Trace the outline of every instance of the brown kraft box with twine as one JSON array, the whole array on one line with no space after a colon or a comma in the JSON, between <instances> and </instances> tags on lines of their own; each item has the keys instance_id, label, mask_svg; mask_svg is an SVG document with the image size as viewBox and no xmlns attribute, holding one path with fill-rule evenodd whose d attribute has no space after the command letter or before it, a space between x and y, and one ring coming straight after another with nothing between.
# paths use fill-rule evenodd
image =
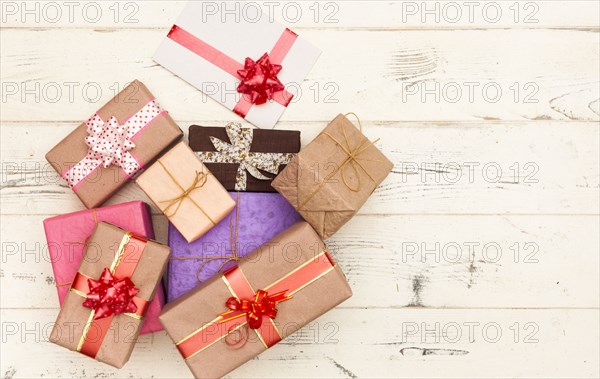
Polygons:
<instances>
[{"instance_id":1,"label":"brown kraft box with twine","mask_svg":"<svg viewBox=\"0 0 600 379\"><path fill-rule=\"evenodd\" d=\"M111 224L100 222L86 245L86 250L80 266L58 316L50 337L50 341L71 350L76 351L115 367L120 368L128 361L135 344L143 319L144 312L153 296L168 262L170 251L169 247L150 240L135 236ZM98 319L101 311L83 305L91 289L90 280L101 281L108 271L114 276L114 281L130 280L132 285L138 290L133 300L136 305L136 309L129 309L125 312ZM118 283L111 290L118 288Z\"/></svg>"},{"instance_id":2,"label":"brown kraft box with twine","mask_svg":"<svg viewBox=\"0 0 600 379\"><path fill-rule=\"evenodd\" d=\"M342 271L329 254L324 243L307 222L298 222L245 257L241 258L237 266L211 278L195 289L165 306L159 318L196 378L210 378L221 377L264 351L350 297L352 292ZM280 298L269 303L276 308L276 312L252 316L248 314L232 315L232 302L250 304L249 309L264 309L260 305L255 308L251 303L258 302L267 307L269 297ZM250 320L261 320L259 328Z\"/></svg>"},{"instance_id":3,"label":"brown kraft box with twine","mask_svg":"<svg viewBox=\"0 0 600 379\"><path fill-rule=\"evenodd\" d=\"M182 138L183 133L167 112L163 110L143 127L131 140L135 146L129 152L142 167L150 163L163 151ZM94 208L102 204L114 193L128 182L129 178L122 168L113 163L106 168L101 165L87 177L76 184L69 183L77 195L87 208ZM143 108L156 99L145 85L137 79L131 83L95 113L100 117L99 123L106 122L115 116L117 123L124 123L137 113L143 112ZM63 178L71 167L86 158L90 149L85 140L89 136L87 122L83 122L45 155L46 159ZM148 121L141 113L138 119ZM93 116L91 113L85 117Z\"/></svg>"},{"instance_id":4,"label":"brown kraft box with twine","mask_svg":"<svg viewBox=\"0 0 600 379\"><path fill-rule=\"evenodd\" d=\"M219 182L184 142L180 142L167 152L137 178L136 182L141 188L179 231L188 242L192 242L200 237L227 216L235 208L235 202Z\"/></svg>"},{"instance_id":5,"label":"brown kraft box with twine","mask_svg":"<svg viewBox=\"0 0 600 379\"><path fill-rule=\"evenodd\" d=\"M292 204L306 221L310 223L320 236L325 239L330 237L355 215L379 184L383 181L393 168L393 163L382 154L374 145L377 141L372 142L346 117L340 114L310 143L304 148L272 182L272 186Z\"/></svg>"},{"instance_id":6,"label":"brown kraft box with twine","mask_svg":"<svg viewBox=\"0 0 600 379\"><path fill-rule=\"evenodd\" d=\"M224 127L207 127L196 125L189 126L189 144L192 149L208 168L227 190L232 191L265 192L276 192L271 186L272 180L299 151L301 143L299 131L275 130L268 130L243 127L237 123L231 123Z\"/></svg>"}]
</instances>

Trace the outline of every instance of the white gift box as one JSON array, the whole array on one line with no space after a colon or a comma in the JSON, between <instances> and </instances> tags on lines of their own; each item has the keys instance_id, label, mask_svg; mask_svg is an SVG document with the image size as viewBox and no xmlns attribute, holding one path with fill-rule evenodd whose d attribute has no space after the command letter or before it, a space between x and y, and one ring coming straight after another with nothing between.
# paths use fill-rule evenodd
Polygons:
<instances>
[{"instance_id":1,"label":"white gift box","mask_svg":"<svg viewBox=\"0 0 600 379\"><path fill-rule=\"evenodd\" d=\"M292 90L277 93L275 99L262 104L251 104L248 96L244 96L236 90L242 79L236 69L243 69L246 57L256 61L265 53L269 53L272 63L279 64L283 67L277 76L286 89L291 85L300 85L320 55L320 50L279 23L271 22L265 13L260 17L247 18L242 11L243 7L230 2L221 2L221 6L227 8L214 13L214 2L189 1L168 35L162 42L154 56L155 61L258 127L263 128L272 128L285 110L290 99ZM230 11L237 8L238 13Z\"/></svg>"}]
</instances>

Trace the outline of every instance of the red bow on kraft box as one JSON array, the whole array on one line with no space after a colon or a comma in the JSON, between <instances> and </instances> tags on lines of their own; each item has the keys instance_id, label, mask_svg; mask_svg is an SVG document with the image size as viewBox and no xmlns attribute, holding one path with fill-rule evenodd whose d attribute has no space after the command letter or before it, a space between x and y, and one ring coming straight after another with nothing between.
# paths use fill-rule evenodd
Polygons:
<instances>
[{"instance_id":1,"label":"red bow on kraft box","mask_svg":"<svg viewBox=\"0 0 600 379\"><path fill-rule=\"evenodd\" d=\"M121 242L113 262L110 267L105 267L98 281L79 272L78 271L69 291L86 298L82 305L91 309L90 316L78 343L77 351L89 356L95 358L101 345L108 331L114 316L123 313L130 317L141 319L148 305L148 301L135 296L139 291L131 281L131 277L136 268L146 244L144 239L133 237L130 233L126 233ZM92 338L90 330L99 331Z\"/></svg>"},{"instance_id":2,"label":"red bow on kraft box","mask_svg":"<svg viewBox=\"0 0 600 379\"><path fill-rule=\"evenodd\" d=\"M249 20L245 17L220 17L220 15L208 15L204 13L202 2L189 2L155 54L155 61L190 83L243 118L259 127L272 128L294 96L285 87L289 85L298 85L303 81L320 54L320 50L301 38L297 34L277 23L269 21L269 16L261 14L258 20ZM230 2L227 7L244 3Z\"/></svg>"},{"instance_id":3,"label":"red bow on kraft box","mask_svg":"<svg viewBox=\"0 0 600 379\"><path fill-rule=\"evenodd\" d=\"M274 345L306 324L351 296L351 291L341 269L334 262L316 232L306 222L298 222L240 260L237 266L205 282L200 286L167 305L160 316L160 320L196 378L220 377Z\"/></svg>"},{"instance_id":4,"label":"red bow on kraft box","mask_svg":"<svg viewBox=\"0 0 600 379\"><path fill-rule=\"evenodd\" d=\"M177 347L185 359L190 358L239 328L247 324L251 329L256 331L258 337L266 349L280 341L282 337L274 322L277 313L276 304L283 301L290 300L292 295L330 271L335 267L327 251L323 251L317 258L308 262L265 289L255 292L240 268L236 267L225 272L222 276L233 296L224 303L231 310L220 314L214 321L204 326L187 338L177 343ZM268 293L276 294L269 297ZM245 305L238 308L238 304Z\"/></svg>"},{"instance_id":5,"label":"red bow on kraft box","mask_svg":"<svg viewBox=\"0 0 600 379\"><path fill-rule=\"evenodd\" d=\"M169 247L133 234L108 223L99 222L93 234L85 243L86 249L83 258L66 297L63 303L50 337L50 341L64 347L118 368L122 367L128 360L135 344L146 311L159 283L167 264L170 251Z\"/></svg>"}]
</instances>

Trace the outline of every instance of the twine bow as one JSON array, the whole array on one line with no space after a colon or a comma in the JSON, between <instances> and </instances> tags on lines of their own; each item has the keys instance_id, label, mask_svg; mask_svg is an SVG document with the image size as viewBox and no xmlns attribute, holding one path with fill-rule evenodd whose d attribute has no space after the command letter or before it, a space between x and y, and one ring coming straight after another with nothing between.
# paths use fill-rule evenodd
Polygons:
<instances>
[{"instance_id":1,"label":"twine bow","mask_svg":"<svg viewBox=\"0 0 600 379\"><path fill-rule=\"evenodd\" d=\"M297 154L293 153L272 153L252 152L250 151L253 139L253 128L244 128L238 123L230 123L226 125L226 132L231 143L228 143L215 137L210 137L211 141L217 152L195 152L199 159L206 163L231 163L239 165L237 170L235 188L236 191L242 191L246 190L247 182L247 171L253 177L259 180L269 180L273 179L264 175L259 171L261 170L275 175L278 174L280 165L288 164L292 158Z\"/></svg>"},{"instance_id":2,"label":"twine bow","mask_svg":"<svg viewBox=\"0 0 600 379\"><path fill-rule=\"evenodd\" d=\"M182 192L176 197L159 202L169 204L163 209L163 213L168 217L173 217L178 212L185 198L189 198L192 202L208 219L213 225L216 225L215 221L206 213L202 207L193 200L190 196L192 192L203 187L207 180L210 173L200 172L196 171L194 179L191 185L187 189L183 187L159 159L158 162L166 173ZM173 211L169 213L169 210L173 207L175 207Z\"/></svg>"},{"instance_id":3,"label":"twine bow","mask_svg":"<svg viewBox=\"0 0 600 379\"><path fill-rule=\"evenodd\" d=\"M333 170L305 200L299 205L298 209L302 209L330 179L340 171L342 180L345 186L352 192L359 192L362 188L362 182L359 168L363 171L372 182L376 183L375 179L364 166L361 162L382 162L381 160L362 157L360 155L380 140L379 138L374 141L367 143L368 139L362 134L362 125L357 115L353 113L347 113L346 116L353 115L357 120L359 124L359 129L361 133L361 138L354 146L350 143L345 126L340 126L344 140L340 142L328 132L322 132L321 134L326 136L339 146L347 156L342 163ZM358 182L355 186L351 185L347 177L347 172L349 166L353 169Z\"/></svg>"},{"instance_id":4,"label":"twine bow","mask_svg":"<svg viewBox=\"0 0 600 379\"><path fill-rule=\"evenodd\" d=\"M190 193L197 189L201 188L206 182L207 178L207 174L203 172L197 172L196 170L196 175L192 184L179 195L171 199L165 200L161 202L170 203L165 207L164 212L166 216L170 217L177 213L184 199L188 197ZM175 207L175 210L169 215L166 215L172 207Z\"/></svg>"}]
</instances>

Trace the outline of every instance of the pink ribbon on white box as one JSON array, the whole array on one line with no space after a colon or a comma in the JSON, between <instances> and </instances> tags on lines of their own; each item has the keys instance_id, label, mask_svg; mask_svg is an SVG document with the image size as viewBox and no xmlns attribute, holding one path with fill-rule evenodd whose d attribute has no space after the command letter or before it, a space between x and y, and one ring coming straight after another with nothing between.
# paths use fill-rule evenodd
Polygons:
<instances>
[{"instance_id":1,"label":"pink ribbon on white box","mask_svg":"<svg viewBox=\"0 0 600 379\"><path fill-rule=\"evenodd\" d=\"M154 98L146 104L143 108L121 124L114 115L105 122L96 112L86 123L88 136L84 139L89 148L87 155L80 161L66 170L61 175L74 190L99 167L107 168L111 165L115 165L121 168L127 178L133 177L143 166L130 151L135 147L134 141L140 132L160 115L166 113Z\"/></svg>"},{"instance_id":2,"label":"pink ribbon on white box","mask_svg":"<svg viewBox=\"0 0 600 379\"><path fill-rule=\"evenodd\" d=\"M240 80L237 91L243 95L232 110L244 119L252 106L264 103L265 99L274 101L286 107L294 96L286 91L283 84L278 80L277 75L282 68L280 64L284 59L298 37L295 33L286 27L270 52L264 54L259 58L254 59L247 57L243 63L239 62L177 25L173 25L167 36L170 39Z\"/></svg>"}]
</instances>

